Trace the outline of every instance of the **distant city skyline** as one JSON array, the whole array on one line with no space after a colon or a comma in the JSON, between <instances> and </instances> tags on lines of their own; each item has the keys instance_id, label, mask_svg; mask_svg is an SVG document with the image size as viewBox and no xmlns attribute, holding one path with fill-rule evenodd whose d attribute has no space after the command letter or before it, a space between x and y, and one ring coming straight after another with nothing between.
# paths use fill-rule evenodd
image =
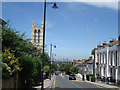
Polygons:
<instances>
[{"instance_id":1,"label":"distant city skyline","mask_svg":"<svg viewBox=\"0 0 120 90\"><path fill-rule=\"evenodd\" d=\"M118 9L117 7L118 3L108 2L100 3L96 2L92 3L88 2L89 3L73 2L57 2L57 4L59 8L55 10L51 8L53 6L51 5L47 5L46 25L46 52L50 53L49 52L50 48L49 48L51 43L57 46L53 51L53 52L57 55L53 57L56 59L63 60L63 58L74 59L83 59L88 57L91 56L92 47L90 41L88 32L86 28L87 24L92 38L93 46L96 47L99 42L101 42L105 41L110 42L108 41L112 38L118 39ZM17 28L15 29L21 32L21 33L26 32L26 36L28 36L28 38L31 38L32 22L34 20L36 25L40 26L43 19L43 2L3 2L2 5L2 18L5 20L10 20L10 24L14 27Z\"/></svg>"}]
</instances>

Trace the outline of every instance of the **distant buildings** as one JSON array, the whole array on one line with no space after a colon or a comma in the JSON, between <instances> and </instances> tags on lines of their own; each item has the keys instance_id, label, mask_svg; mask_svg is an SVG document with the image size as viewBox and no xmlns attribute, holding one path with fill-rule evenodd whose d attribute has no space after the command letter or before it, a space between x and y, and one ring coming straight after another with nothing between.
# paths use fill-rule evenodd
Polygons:
<instances>
[{"instance_id":1,"label":"distant buildings","mask_svg":"<svg viewBox=\"0 0 120 90\"><path fill-rule=\"evenodd\" d=\"M79 70L80 73L85 74L83 73L88 74L93 74L93 59L91 58L85 58L87 59L79 60L73 60L73 64L74 66L78 66Z\"/></svg>"},{"instance_id":2,"label":"distant buildings","mask_svg":"<svg viewBox=\"0 0 120 90\"><path fill-rule=\"evenodd\" d=\"M92 58L89 58L84 62L83 63L84 68L83 66L84 70L82 71L85 71L85 66L86 68L86 74L93 74L93 62Z\"/></svg>"},{"instance_id":3,"label":"distant buildings","mask_svg":"<svg viewBox=\"0 0 120 90\"><path fill-rule=\"evenodd\" d=\"M97 49L95 51L95 57L94 68L95 72L94 73L95 77L98 77L103 81L111 80L109 81L117 83L119 81L120 73L120 67L119 69L120 65L120 46L118 44L118 40L112 39L111 39L109 43L106 43L106 41L102 42L104 43L100 43L97 45Z\"/></svg>"}]
</instances>

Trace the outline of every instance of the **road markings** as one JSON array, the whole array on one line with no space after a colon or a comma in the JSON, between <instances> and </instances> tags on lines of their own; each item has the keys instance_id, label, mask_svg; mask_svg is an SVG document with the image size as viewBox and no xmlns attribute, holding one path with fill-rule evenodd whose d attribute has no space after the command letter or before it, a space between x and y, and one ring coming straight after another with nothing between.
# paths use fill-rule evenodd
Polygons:
<instances>
[{"instance_id":1,"label":"road markings","mask_svg":"<svg viewBox=\"0 0 120 90\"><path fill-rule=\"evenodd\" d=\"M53 90L55 89L55 87L56 75L54 81L53 86Z\"/></svg>"}]
</instances>

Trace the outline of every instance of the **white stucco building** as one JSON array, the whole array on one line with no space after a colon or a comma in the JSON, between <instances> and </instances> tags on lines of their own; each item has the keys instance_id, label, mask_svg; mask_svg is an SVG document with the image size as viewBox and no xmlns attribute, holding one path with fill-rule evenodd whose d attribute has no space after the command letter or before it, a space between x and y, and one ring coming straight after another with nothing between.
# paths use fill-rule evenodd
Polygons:
<instances>
[{"instance_id":1,"label":"white stucco building","mask_svg":"<svg viewBox=\"0 0 120 90\"><path fill-rule=\"evenodd\" d=\"M120 65L120 46L118 46L118 41L113 39L109 41L111 42L108 44L105 42L101 44L99 43L98 47L97 45L97 50L95 50L95 64L94 62L95 66L94 64L95 68L95 77L100 77L100 78L105 80L105 81L110 77L112 81L117 83L118 82L118 78L120 74L118 74Z\"/></svg>"}]
</instances>

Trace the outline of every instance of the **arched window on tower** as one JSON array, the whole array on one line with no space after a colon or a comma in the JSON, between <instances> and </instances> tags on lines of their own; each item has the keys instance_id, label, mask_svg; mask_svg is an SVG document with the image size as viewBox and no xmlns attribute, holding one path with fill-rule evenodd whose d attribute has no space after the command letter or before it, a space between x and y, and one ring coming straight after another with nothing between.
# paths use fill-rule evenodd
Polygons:
<instances>
[{"instance_id":1,"label":"arched window on tower","mask_svg":"<svg viewBox=\"0 0 120 90\"><path fill-rule=\"evenodd\" d=\"M36 44L36 39L37 31L36 29L34 32L34 41Z\"/></svg>"},{"instance_id":2,"label":"arched window on tower","mask_svg":"<svg viewBox=\"0 0 120 90\"><path fill-rule=\"evenodd\" d=\"M40 43L40 30L38 30L38 43Z\"/></svg>"}]
</instances>

